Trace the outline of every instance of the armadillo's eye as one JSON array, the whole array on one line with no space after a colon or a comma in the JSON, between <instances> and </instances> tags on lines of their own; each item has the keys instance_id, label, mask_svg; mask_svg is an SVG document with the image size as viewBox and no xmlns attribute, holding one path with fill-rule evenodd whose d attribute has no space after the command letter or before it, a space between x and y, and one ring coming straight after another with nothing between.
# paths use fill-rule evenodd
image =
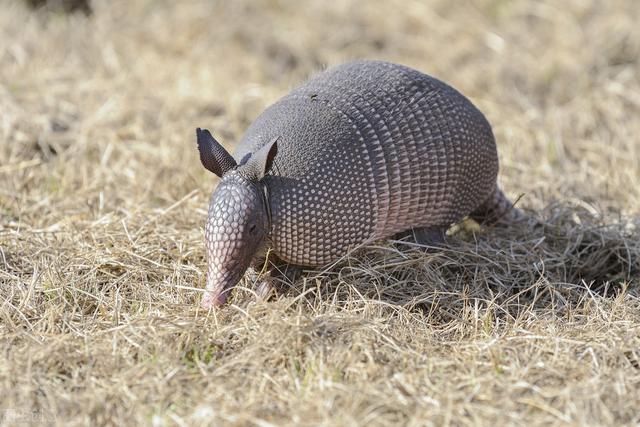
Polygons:
<instances>
[{"instance_id":1,"label":"armadillo's eye","mask_svg":"<svg viewBox=\"0 0 640 427\"><path fill-rule=\"evenodd\" d=\"M252 224L250 224L249 228L249 232L253 234L255 232L256 228L256 224L254 223Z\"/></svg>"}]
</instances>

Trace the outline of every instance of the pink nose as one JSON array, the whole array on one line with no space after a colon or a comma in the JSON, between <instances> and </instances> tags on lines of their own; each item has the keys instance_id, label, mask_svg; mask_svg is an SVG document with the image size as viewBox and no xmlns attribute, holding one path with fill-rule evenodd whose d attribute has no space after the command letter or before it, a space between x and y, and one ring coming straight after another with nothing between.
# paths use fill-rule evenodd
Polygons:
<instances>
[{"instance_id":1,"label":"pink nose","mask_svg":"<svg viewBox=\"0 0 640 427\"><path fill-rule=\"evenodd\" d=\"M201 307L206 310L224 305L228 297L229 292L225 292L205 291L201 303Z\"/></svg>"}]
</instances>

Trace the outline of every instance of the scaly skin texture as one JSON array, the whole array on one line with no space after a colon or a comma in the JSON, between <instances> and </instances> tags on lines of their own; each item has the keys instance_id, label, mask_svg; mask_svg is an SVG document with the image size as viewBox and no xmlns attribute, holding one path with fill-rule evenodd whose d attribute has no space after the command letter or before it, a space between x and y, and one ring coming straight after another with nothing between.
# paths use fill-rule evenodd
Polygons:
<instances>
[{"instance_id":1,"label":"scaly skin texture","mask_svg":"<svg viewBox=\"0 0 640 427\"><path fill-rule=\"evenodd\" d=\"M206 294L203 304L207 305L224 303L232 286L239 281L243 273L248 267L265 236L266 222L267 218L260 194L261 188L242 175L235 171L231 171L226 175L224 180L213 193L209 209L209 220L206 225L205 232L209 266L207 278L207 289L213 291Z\"/></svg>"},{"instance_id":2,"label":"scaly skin texture","mask_svg":"<svg viewBox=\"0 0 640 427\"><path fill-rule=\"evenodd\" d=\"M220 187L212 197L207 228L207 242L209 269L205 307L224 303L229 290L239 279L258 252L268 246L281 261L304 266L322 266L334 261L355 246L412 229L427 229L432 231L415 235L435 235L468 214L481 219L490 215L508 217L509 203L496 185L498 162L496 147L491 127L481 112L456 90L436 79L404 66L378 61L356 61L337 66L317 75L265 110L248 129L234 155L242 163L224 175ZM260 242L247 238L248 216L262 225ZM217 163L210 170L219 170Z\"/></svg>"}]
</instances>

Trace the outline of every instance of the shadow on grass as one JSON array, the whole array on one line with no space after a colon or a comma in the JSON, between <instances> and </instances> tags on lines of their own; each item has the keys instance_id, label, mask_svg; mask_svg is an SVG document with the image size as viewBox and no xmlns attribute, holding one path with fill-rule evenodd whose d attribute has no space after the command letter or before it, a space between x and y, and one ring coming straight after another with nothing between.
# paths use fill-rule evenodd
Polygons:
<instances>
[{"instance_id":1,"label":"shadow on grass","mask_svg":"<svg viewBox=\"0 0 640 427\"><path fill-rule=\"evenodd\" d=\"M284 295L295 297L306 291L305 299L312 304L318 299L340 305L352 305L354 300L376 300L388 305L429 312L455 313L468 304L480 305L497 304L506 312L515 315L523 310L561 310L578 306L594 296L615 297L623 291L635 296L639 295L640 259L640 228L637 220L606 223L596 215L582 208L556 205L547 208L539 216L540 224L532 222L507 228L489 227L462 227L440 248L432 248L426 252L413 243L404 241L385 242L360 250L324 271L309 271L292 285L282 285Z\"/></svg>"}]
</instances>

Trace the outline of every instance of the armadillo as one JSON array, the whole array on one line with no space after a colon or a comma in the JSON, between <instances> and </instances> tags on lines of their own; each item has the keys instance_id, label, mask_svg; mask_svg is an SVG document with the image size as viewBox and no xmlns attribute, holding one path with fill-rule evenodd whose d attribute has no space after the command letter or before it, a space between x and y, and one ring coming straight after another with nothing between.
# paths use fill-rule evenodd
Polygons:
<instances>
[{"instance_id":1,"label":"armadillo","mask_svg":"<svg viewBox=\"0 0 640 427\"><path fill-rule=\"evenodd\" d=\"M405 66L381 61L354 61L330 68L316 75L269 107L250 125L235 151L235 158L206 130L197 129L197 139L202 165L221 179L211 198L205 230L208 270L202 306L207 308L224 304L232 290L250 266L261 265L268 250L271 257L284 265L323 267L335 261L351 249L373 241L409 233L421 244L442 243L447 228L467 216L480 220L489 217L515 218L519 215L497 185L498 159L494 136L490 125L482 113L462 94L442 81Z\"/></svg>"}]
</instances>

